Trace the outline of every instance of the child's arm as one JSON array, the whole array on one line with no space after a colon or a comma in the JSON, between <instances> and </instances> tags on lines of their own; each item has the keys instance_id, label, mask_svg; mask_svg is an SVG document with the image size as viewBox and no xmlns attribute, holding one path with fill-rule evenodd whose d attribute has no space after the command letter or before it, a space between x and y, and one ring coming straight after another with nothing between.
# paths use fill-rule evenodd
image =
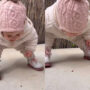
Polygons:
<instances>
[{"instance_id":1,"label":"child's arm","mask_svg":"<svg viewBox=\"0 0 90 90\"><path fill-rule=\"evenodd\" d=\"M33 55L31 54L35 51L38 41L38 36L36 31L31 20L28 18L27 19L27 26L28 30L30 30L28 37L29 35L28 39L29 38L25 43L25 47L26 53L25 51L25 56L27 56L28 57Z\"/></svg>"}]
</instances>

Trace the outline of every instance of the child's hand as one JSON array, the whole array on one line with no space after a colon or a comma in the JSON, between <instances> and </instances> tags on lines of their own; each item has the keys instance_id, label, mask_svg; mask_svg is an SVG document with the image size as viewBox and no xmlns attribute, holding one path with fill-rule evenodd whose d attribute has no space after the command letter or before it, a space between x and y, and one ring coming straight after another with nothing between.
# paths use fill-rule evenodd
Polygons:
<instances>
[{"instance_id":1,"label":"child's hand","mask_svg":"<svg viewBox=\"0 0 90 90\"><path fill-rule=\"evenodd\" d=\"M90 46L90 40L87 40L86 43L87 46Z\"/></svg>"},{"instance_id":2,"label":"child's hand","mask_svg":"<svg viewBox=\"0 0 90 90\"><path fill-rule=\"evenodd\" d=\"M47 48L45 50L45 54L50 56L51 54L51 50Z\"/></svg>"},{"instance_id":3,"label":"child's hand","mask_svg":"<svg viewBox=\"0 0 90 90\"><path fill-rule=\"evenodd\" d=\"M26 53L24 55L27 57L31 57L33 55L32 51L26 51Z\"/></svg>"}]
</instances>

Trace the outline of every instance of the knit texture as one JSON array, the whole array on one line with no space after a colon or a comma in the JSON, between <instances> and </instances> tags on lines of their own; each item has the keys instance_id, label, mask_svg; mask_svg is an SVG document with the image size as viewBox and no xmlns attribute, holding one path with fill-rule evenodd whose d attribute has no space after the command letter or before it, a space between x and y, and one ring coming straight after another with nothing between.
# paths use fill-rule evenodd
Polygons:
<instances>
[{"instance_id":1,"label":"knit texture","mask_svg":"<svg viewBox=\"0 0 90 90\"><path fill-rule=\"evenodd\" d=\"M24 30L26 15L26 9L24 5L19 1L17 2L19 3L15 3L11 1L3 0L0 2L0 32L9 32L20 31Z\"/></svg>"},{"instance_id":2,"label":"knit texture","mask_svg":"<svg viewBox=\"0 0 90 90\"><path fill-rule=\"evenodd\" d=\"M80 33L84 32L85 28L87 27L88 19L89 4L87 0L79 0L81 1L75 0L57 0L57 10L56 15L57 13L57 19L60 29L61 29L67 32L72 33L77 33L82 34Z\"/></svg>"}]
</instances>

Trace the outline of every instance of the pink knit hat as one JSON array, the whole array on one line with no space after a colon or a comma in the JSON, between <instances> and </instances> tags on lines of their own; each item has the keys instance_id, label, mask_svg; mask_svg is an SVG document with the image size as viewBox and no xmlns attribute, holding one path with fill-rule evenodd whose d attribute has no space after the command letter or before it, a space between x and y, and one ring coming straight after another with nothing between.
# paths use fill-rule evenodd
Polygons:
<instances>
[{"instance_id":1,"label":"pink knit hat","mask_svg":"<svg viewBox=\"0 0 90 90\"><path fill-rule=\"evenodd\" d=\"M24 5L19 1L17 3L11 2L13 1L2 0L0 3L0 32L9 32L20 31L24 30L26 15L26 9Z\"/></svg>"},{"instance_id":2,"label":"pink knit hat","mask_svg":"<svg viewBox=\"0 0 90 90\"><path fill-rule=\"evenodd\" d=\"M57 3L57 13L56 11L57 16L57 20L60 28L65 31L71 33L79 33L80 34L84 32L88 22L88 16L89 6L89 2L86 0L58 0Z\"/></svg>"}]
</instances>

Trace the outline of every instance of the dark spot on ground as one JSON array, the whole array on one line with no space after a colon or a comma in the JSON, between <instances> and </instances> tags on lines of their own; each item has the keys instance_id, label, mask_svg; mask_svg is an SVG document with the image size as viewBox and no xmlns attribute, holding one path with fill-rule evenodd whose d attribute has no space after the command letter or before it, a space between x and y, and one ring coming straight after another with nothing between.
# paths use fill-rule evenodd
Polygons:
<instances>
[{"instance_id":1,"label":"dark spot on ground","mask_svg":"<svg viewBox=\"0 0 90 90\"><path fill-rule=\"evenodd\" d=\"M20 87L23 87L21 84Z\"/></svg>"},{"instance_id":2,"label":"dark spot on ground","mask_svg":"<svg viewBox=\"0 0 90 90\"><path fill-rule=\"evenodd\" d=\"M74 70L71 71L74 72Z\"/></svg>"}]
</instances>

